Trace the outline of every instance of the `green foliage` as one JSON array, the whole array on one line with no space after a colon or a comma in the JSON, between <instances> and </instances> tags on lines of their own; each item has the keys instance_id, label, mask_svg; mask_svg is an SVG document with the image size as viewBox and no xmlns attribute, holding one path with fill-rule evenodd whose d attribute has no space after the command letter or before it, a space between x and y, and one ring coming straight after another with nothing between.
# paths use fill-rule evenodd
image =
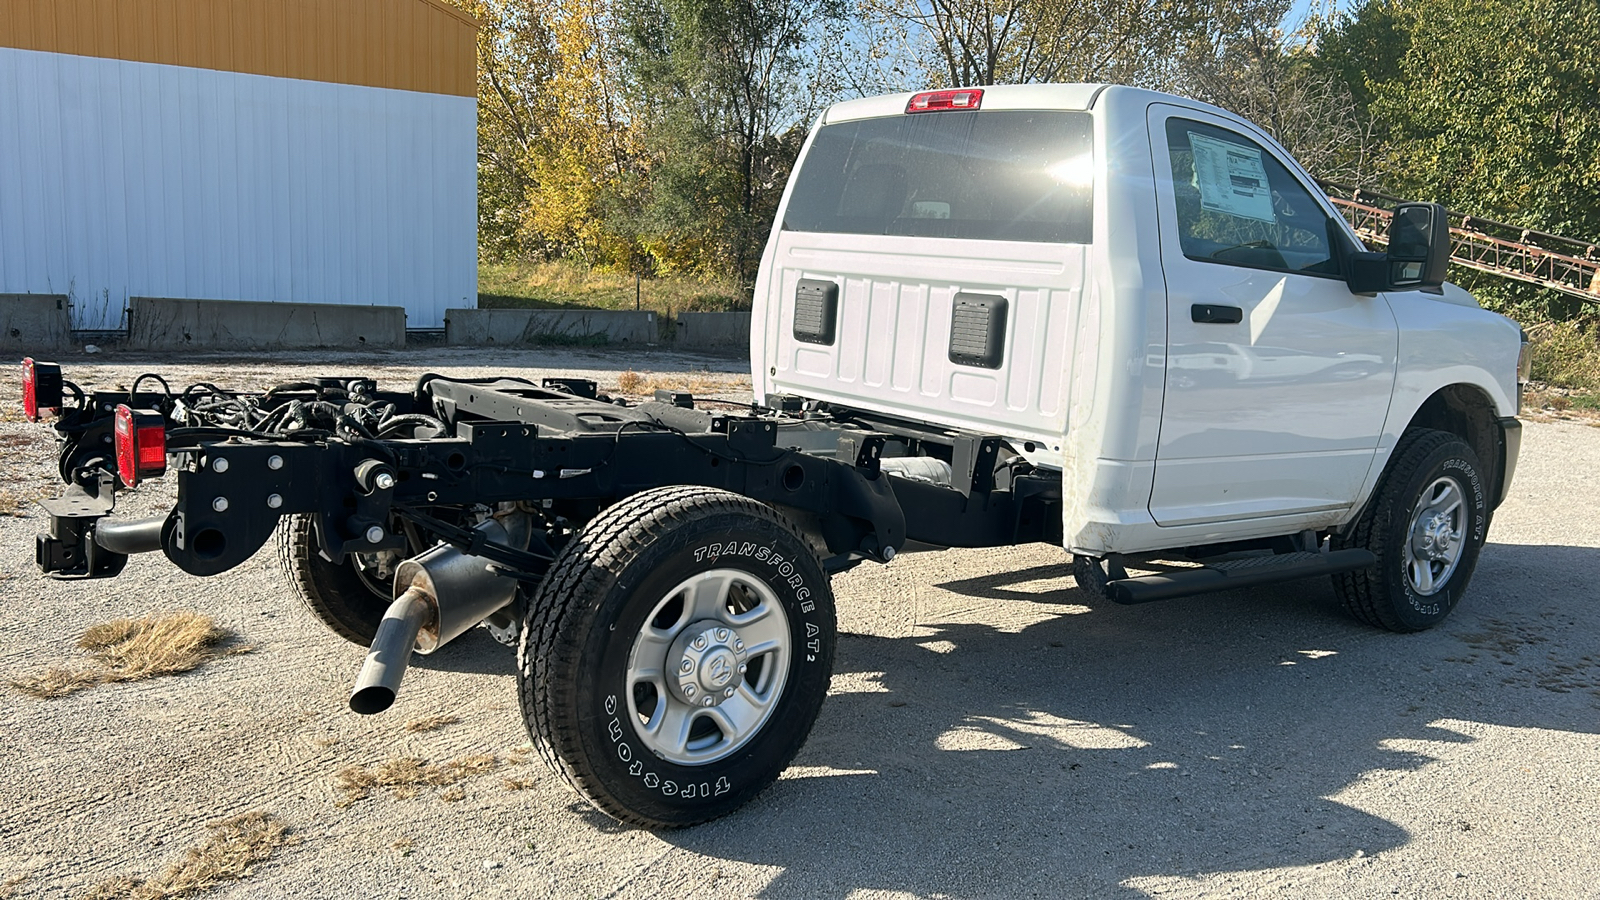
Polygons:
<instances>
[{"instance_id":1,"label":"green foliage","mask_svg":"<svg viewBox=\"0 0 1600 900\"><path fill-rule=\"evenodd\" d=\"M1349 32L1365 38L1344 52L1358 51L1377 45L1406 49L1397 61L1382 53L1360 67L1372 114L1386 125L1384 176L1390 189L1420 199L1435 200L1457 210L1560 234L1600 235L1600 21L1598 0L1412 0L1403 4L1380 1L1361 7Z\"/></svg>"}]
</instances>

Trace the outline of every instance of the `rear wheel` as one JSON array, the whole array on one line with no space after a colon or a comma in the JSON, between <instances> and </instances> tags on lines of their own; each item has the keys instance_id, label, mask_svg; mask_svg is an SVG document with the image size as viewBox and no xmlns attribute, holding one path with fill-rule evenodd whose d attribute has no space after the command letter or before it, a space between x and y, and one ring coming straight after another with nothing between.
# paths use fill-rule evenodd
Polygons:
<instances>
[{"instance_id":1,"label":"rear wheel","mask_svg":"<svg viewBox=\"0 0 1600 900\"><path fill-rule=\"evenodd\" d=\"M353 643L370 646L385 611L392 600L393 563L385 566L386 559L376 557L364 559L352 553L343 564L332 563L321 556L314 531L313 516L294 513L281 518L276 536L278 557L282 570L307 609L332 632Z\"/></svg>"},{"instance_id":2,"label":"rear wheel","mask_svg":"<svg viewBox=\"0 0 1600 900\"><path fill-rule=\"evenodd\" d=\"M1478 461L1471 447L1453 433L1419 429L1404 434L1371 502L1348 537L1334 539L1336 547L1361 547L1372 551L1379 561L1371 568L1333 576L1334 589L1350 614L1370 624L1396 632L1418 632L1442 622L1464 595L1486 535L1488 508Z\"/></svg>"},{"instance_id":3,"label":"rear wheel","mask_svg":"<svg viewBox=\"0 0 1600 900\"><path fill-rule=\"evenodd\" d=\"M836 619L828 579L806 542L775 510L742 496L708 488L672 487L637 494L605 510L565 547L533 598L519 653L519 694L531 737L548 764L599 809L619 820L654 827L684 827L732 812L773 782L795 756L812 727L830 683Z\"/></svg>"}]
</instances>

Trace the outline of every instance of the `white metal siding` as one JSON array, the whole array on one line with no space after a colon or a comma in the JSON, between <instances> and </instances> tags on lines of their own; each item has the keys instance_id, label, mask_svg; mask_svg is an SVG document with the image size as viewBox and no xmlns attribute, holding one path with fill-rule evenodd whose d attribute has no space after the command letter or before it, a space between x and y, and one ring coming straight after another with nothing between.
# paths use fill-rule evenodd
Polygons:
<instances>
[{"instance_id":1,"label":"white metal siding","mask_svg":"<svg viewBox=\"0 0 1600 900\"><path fill-rule=\"evenodd\" d=\"M129 296L405 306L410 328L441 327L445 308L476 306L476 101L465 97L0 48L0 293L70 293L75 328L118 329Z\"/></svg>"}]
</instances>

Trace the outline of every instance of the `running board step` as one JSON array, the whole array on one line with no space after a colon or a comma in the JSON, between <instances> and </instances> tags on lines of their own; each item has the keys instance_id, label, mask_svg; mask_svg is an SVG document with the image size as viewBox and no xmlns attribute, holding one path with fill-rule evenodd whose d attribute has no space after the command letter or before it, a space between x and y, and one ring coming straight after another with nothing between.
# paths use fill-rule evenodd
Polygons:
<instances>
[{"instance_id":1,"label":"running board step","mask_svg":"<svg viewBox=\"0 0 1600 900\"><path fill-rule=\"evenodd\" d=\"M1112 580L1107 586L1107 593L1114 601L1123 604L1137 604L1192 595L1280 582L1313 576L1330 575L1366 568L1378 562L1369 550L1353 548L1329 552L1301 552L1245 558L1214 563L1200 568Z\"/></svg>"}]
</instances>

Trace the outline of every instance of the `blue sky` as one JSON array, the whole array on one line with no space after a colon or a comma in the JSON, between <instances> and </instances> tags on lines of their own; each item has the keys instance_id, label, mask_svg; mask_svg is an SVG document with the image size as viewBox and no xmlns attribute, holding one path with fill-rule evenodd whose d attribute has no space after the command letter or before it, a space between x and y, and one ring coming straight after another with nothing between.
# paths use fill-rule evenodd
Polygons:
<instances>
[{"instance_id":1,"label":"blue sky","mask_svg":"<svg viewBox=\"0 0 1600 900\"><path fill-rule=\"evenodd\" d=\"M1292 31L1304 23L1313 11L1327 13L1330 8L1337 10L1348 10L1355 4L1355 0L1296 0L1280 24L1285 30Z\"/></svg>"}]
</instances>

